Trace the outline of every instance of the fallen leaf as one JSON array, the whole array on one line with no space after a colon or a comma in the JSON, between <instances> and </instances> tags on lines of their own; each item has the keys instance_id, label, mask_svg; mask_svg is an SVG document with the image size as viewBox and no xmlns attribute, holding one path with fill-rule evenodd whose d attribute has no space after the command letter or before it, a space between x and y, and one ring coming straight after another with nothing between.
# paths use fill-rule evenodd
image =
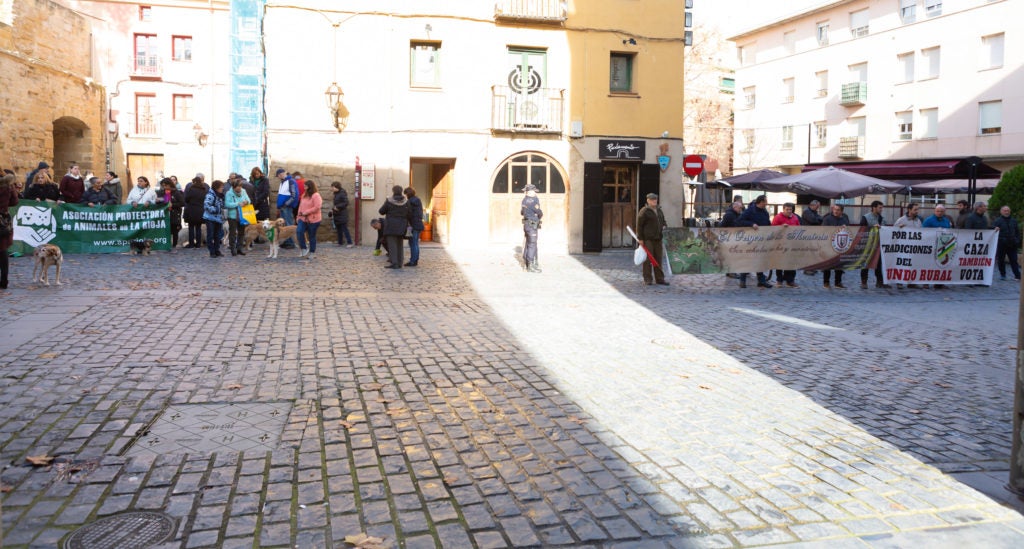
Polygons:
<instances>
[{"instance_id":1,"label":"fallen leaf","mask_svg":"<svg viewBox=\"0 0 1024 549\"><path fill-rule=\"evenodd\" d=\"M773 373L781 375L787 374L788 372L787 370L783 369L775 369L774 368Z\"/></svg>"},{"instance_id":2,"label":"fallen leaf","mask_svg":"<svg viewBox=\"0 0 1024 549\"><path fill-rule=\"evenodd\" d=\"M920 414L923 412L920 410L915 409L911 409L907 412L914 414Z\"/></svg>"},{"instance_id":3,"label":"fallen leaf","mask_svg":"<svg viewBox=\"0 0 1024 549\"><path fill-rule=\"evenodd\" d=\"M38 355L38 358L43 358L48 359L57 358L59 355L59 353L45 353Z\"/></svg>"},{"instance_id":4,"label":"fallen leaf","mask_svg":"<svg viewBox=\"0 0 1024 549\"><path fill-rule=\"evenodd\" d=\"M582 425L586 424L586 420L573 416L569 416L568 420L577 424Z\"/></svg>"},{"instance_id":5,"label":"fallen leaf","mask_svg":"<svg viewBox=\"0 0 1024 549\"><path fill-rule=\"evenodd\" d=\"M706 385L699 385L699 388L705 390L711 390L712 388L710 386Z\"/></svg>"},{"instance_id":6,"label":"fallen leaf","mask_svg":"<svg viewBox=\"0 0 1024 549\"><path fill-rule=\"evenodd\" d=\"M918 381L913 379L905 378L900 378L900 381L902 381L906 383L914 384L918 383Z\"/></svg>"},{"instance_id":7,"label":"fallen leaf","mask_svg":"<svg viewBox=\"0 0 1024 549\"><path fill-rule=\"evenodd\" d=\"M361 386L362 389L368 391L374 391L379 390L384 386L379 383L367 383Z\"/></svg>"},{"instance_id":8,"label":"fallen leaf","mask_svg":"<svg viewBox=\"0 0 1024 549\"><path fill-rule=\"evenodd\" d=\"M40 455L38 456L27 456L26 461L30 464L34 466L47 466L55 459L51 456L45 455Z\"/></svg>"},{"instance_id":9,"label":"fallen leaf","mask_svg":"<svg viewBox=\"0 0 1024 549\"><path fill-rule=\"evenodd\" d=\"M951 388L954 386L951 384L946 383L942 382L935 382L934 384L939 387L944 388Z\"/></svg>"},{"instance_id":10,"label":"fallen leaf","mask_svg":"<svg viewBox=\"0 0 1024 549\"><path fill-rule=\"evenodd\" d=\"M347 430L347 429L351 429L354 425L354 423L347 421L343 420L339 422L341 426Z\"/></svg>"},{"instance_id":11,"label":"fallen leaf","mask_svg":"<svg viewBox=\"0 0 1024 549\"><path fill-rule=\"evenodd\" d=\"M13 486L5 485L0 485L0 493L8 493L12 491L13 490Z\"/></svg>"},{"instance_id":12,"label":"fallen leaf","mask_svg":"<svg viewBox=\"0 0 1024 549\"><path fill-rule=\"evenodd\" d=\"M443 481L445 485L449 485L450 486L457 482L458 481L458 477L449 473L446 473L443 478Z\"/></svg>"},{"instance_id":13,"label":"fallen leaf","mask_svg":"<svg viewBox=\"0 0 1024 549\"><path fill-rule=\"evenodd\" d=\"M680 374L677 376L683 379L688 379L692 376L685 374Z\"/></svg>"},{"instance_id":14,"label":"fallen leaf","mask_svg":"<svg viewBox=\"0 0 1024 549\"><path fill-rule=\"evenodd\" d=\"M345 536L344 541L358 549L382 549L385 547L383 538L369 536L365 533L361 533L356 535Z\"/></svg>"},{"instance_id":15,"label":"fallen leaf","mask_svg":"<svg viewBox=\"0 0 1024 549\"><path fill-rule=\"evenodd\" d=\"M239 384L235 383L237 384L230 384L225 386L224 389L231 390L235 390L242 389L243 385Z\"/></svg>"},{"instance_id":16,"label":"fallen leaf","mask_svg":"<svg viewBox=\"0 0 1024 549\"><path fill-rule=\"evenodd\" d=\"M1018 350L1018 347L1013 345L1012 345L1008 347L1010 351L1011 350Z\"/></svg>"}]
</instances>

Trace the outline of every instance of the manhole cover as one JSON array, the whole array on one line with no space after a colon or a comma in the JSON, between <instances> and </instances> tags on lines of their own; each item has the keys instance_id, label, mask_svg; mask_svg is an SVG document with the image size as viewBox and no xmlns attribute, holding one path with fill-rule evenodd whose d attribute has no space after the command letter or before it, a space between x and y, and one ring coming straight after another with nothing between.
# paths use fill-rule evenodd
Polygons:
<instances>
[{"instance_id":1,"label":"manhole cover","mask_svg":"<svg viewBox=\"0 0 1024 549\"><path fill-rule=\"evenodd\" d=\"M226 450L240 452L256 450L273 450L279 442L292 406L289 402L272 403L217 403L172 405L167 408L144 435L138 438L125 454L129 456L152 454L209 453Z\"/></svg>"},{"instance_id":2,"label":"manhole cover","mask_svg":"<svg viewBox=\"0 0 1024 549\"><path fill-rule=\"evenodd\" d=\"M142 549L166 541L175 531L175 520L168 515L152 512L132 512L104 518L85 525L71 533L65 540L63 545L64 549Z\"/></svg>"}]
</instances>

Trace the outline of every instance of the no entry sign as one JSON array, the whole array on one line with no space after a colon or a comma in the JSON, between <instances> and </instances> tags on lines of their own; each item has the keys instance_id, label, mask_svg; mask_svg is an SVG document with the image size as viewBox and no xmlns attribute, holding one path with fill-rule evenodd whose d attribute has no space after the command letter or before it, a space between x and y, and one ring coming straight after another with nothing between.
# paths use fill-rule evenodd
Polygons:
<instances>
[{"instance_id":1,"label":"no entry sign","mask_svg":"<svg viewBox=\"0 0 1024 549\"><path fill-rule=\"evenodd\" d=\"M691 177L695 177L704 171L704 162L701 156L697 155L689 155L684 158L683 164L684 172L685 174Z\"/></svg>"}]
</instances>

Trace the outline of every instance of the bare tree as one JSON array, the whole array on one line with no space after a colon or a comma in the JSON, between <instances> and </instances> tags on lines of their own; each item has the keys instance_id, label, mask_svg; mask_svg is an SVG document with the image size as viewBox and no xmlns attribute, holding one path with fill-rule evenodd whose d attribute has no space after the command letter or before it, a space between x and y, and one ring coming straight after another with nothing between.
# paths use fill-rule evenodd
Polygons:
<instances>
[{"instance_id":1,"label":"bare tree","mask_svg":"<svg viewBox=\"0 0 1024 549\"><path fill-rule=\"evenodd\" d=\"M685 95L684 104L684 142L689 154L704 154L713 161L717 161L718 168L725 176L732 173L731 165L733 141L733 91L731 87L734 71L729 67L733 53L717 29L698 26L694 28L694 43L685 51L684 72Z\"/></svg>"}]
</instances>

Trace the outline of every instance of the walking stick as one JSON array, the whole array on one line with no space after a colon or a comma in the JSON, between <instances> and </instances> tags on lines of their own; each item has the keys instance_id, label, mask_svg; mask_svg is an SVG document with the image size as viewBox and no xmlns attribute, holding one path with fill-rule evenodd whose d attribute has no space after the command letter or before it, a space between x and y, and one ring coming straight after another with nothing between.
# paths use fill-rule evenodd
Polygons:
<instances>
[{"instance_id":1,"label":"walking stick","mask_svg":"<svg viewBox=\"0 0 1024 549\"><path fill-rule=\"evenodd\" d=\"M659 268L660 270L660 265L653 254L651 252L643 243L637 236L631 227L627 225L627 230L629 233L637 242L647 255L648 259L651 263L654 268Z\"/></svg>"}]
</instances>

